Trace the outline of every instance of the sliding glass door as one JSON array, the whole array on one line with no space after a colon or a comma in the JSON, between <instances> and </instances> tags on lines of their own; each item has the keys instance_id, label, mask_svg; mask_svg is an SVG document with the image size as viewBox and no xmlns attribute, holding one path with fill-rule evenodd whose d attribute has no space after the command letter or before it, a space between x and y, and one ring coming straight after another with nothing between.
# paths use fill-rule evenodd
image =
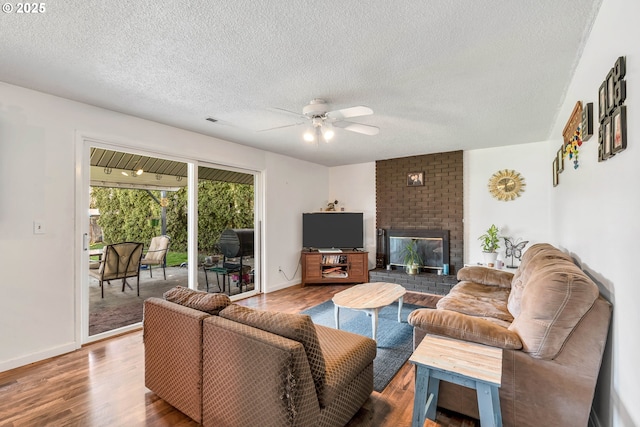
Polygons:
<instances>
[{"instance_id":1,"label":"sliding glass door","mask_svg":"<svg viewBox=\"0 0 640 427\"><path fill-rule=\"evenodd\" d=\"M170 159L156 155L110 146L106 142L82 141L86 170L81 181L89 197L81 197L78 210L89 215L80 215L79 228L83 233L78 264L83 343L138 327L143 315L142 310L144 299L151 297L162 297L163 293L175 286L183 286L210 292L223 292L236 299L259 291L259 235L256 218L257 173L211 165L198 165L197 161ZM142 256L124 251L128 244L141 244Z\"/></svg>"}]
</instances>

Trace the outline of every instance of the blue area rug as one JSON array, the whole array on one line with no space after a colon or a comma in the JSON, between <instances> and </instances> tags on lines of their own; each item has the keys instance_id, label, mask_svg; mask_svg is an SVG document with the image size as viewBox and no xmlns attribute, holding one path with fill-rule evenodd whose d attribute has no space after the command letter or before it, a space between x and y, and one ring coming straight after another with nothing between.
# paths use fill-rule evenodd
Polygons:
<instances>
[{"instance_id":1,"label":"blue area rug","mask_svg":"<svg viewBox=\"0 0 640 427\"><path fill-rule=\"evenodd\" d=\"M397 322L398 306L397 302L380 310L377 335L377 355L374 361L374 391L382 392L413 352L412 338L413 328L407 322L407 317L410 312L421 307L409 304L403 304L401 317L402 323ZM348 309L340 308L340 329L366 336L372 338L372 323L371 318L365 312ZM314 323L325 326L335 328L334 311L334 303L330 300L302 312L311 316Z\"/></svg>"}]
</instances>

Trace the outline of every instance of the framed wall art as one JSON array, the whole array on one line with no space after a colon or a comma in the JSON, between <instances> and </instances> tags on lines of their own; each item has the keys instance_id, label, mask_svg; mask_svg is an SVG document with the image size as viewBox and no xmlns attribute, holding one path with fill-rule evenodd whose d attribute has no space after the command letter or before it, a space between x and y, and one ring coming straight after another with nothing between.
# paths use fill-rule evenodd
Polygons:
<instances>
[{"instance_id":1,"label":"framed wall art","mask_svg":"<svg viewBox=\"0 0 640 427\"><path fill-rule=\"evenodd\" d=\"M603 130L603 126L599 126L598 139L598 161L601 162L605 160L604 155L604 151Z\"/></svg>"},{"instance_id":2,"label":"framed wall art","mask_svg":"<svg viewBox=\"0 0 640 427\"><path fill-rule=\"evenodd\" d=\"M424 172L409 172L407 176L407 186L423 186L424 184Z\"/></svg>"},{"instance_id":3,"label":"framed wall art","mask_svg":"<svg viewBox=\"0 0 640 427\"><path fill-rule=\"evenodd\" d=\"M612 154L615 154L626 149L627 144L626 133L626 106L620 106L613 112L611 121L612 123L612 145L611 150Z\"/></svg>"},{"instance_id":4,"label":"framed wall art","mask_svg":"<svg viewBox=\"0 0 640 427\"><path fill-rule=\"evenodd\" d=\"M620 81L621 80L625 77L626 73L626 64L625 57L619 57L616 61L615 65L614 66L614 77L616 81Z\"/></svg>"},{"instance_id":5,"label":"framed wall art","mask_svg":"<svg viewBox=\"0 0 640 427\"><path fill-rule=\"evenodd\" d=\"M557 153L558 167L558 173L560 173L564 171L564 146L565 145L561 146Z\"/></svg>"},{"instance_id":6,"label":"framed wall art","mask_svg":"<svg viewBox=\"0 0 640 427\"><path fill-rule=\"evenodd\" d=\"M598 117L601 124L607 114L607 108L606 104L607 100L607 85L605 80L601 85L599 89L599 113Z\"/></svg>"},{"instance_id":7,"label":"framed wall art","mask_svg":"<svg viewBox=\"0 0 640 427\"><path fill-rule=\"evenodd\" d=\"M583 105L581 125L582 137L582 141L588 141L593 134L593 103L587 103Z\"/></svg>"},{"instance_id":8,"label":"framed wall art","mask_svg":"<svg viewBox=\"0 0 640 427\"><path fill-rule=\"evenodd\" d=\"M607 101L606 106L607 114L611 113L615 107L615 93L614 88L615 84L614 75L613 69L611 69L607 76L606 82L607 84Z\"/></svg>"},{"instance_id":9,"label":"framed wall art","mask_svg":"<svg viewBox=\"0 0 640 427\"><path fill-rule=\"evenodd\" d=\"M599 89L598 97L599 101L599 113L598 117L600 122L599 134L598 161L603 161L626 149L627 144L626 107L624 103L626 99L626 82L624 78L626 75L626 58L623 55L616 60L614 65L608 72L605 80Z\"/></svg>"},{"instance_id":10,"label":"framed wall art","mask_svg":"<svg viewBox=\"0 0 640 427\"><path fill-rule=\"evenodd\" d=\"M558 164L558 160L556 157L553 161L552 168L552 173L553 187L554 187L558 186L559 182Z\"/></svg>"},{"instance_id":11,"label":"framed wall art","mask_svg":"<svg viewBox=\"0 0 640 427\"><path fill-rule=\"evenodd\" d=\"M603 159L607 159L612 156L612 138L611 119L610 117L606 117L602 125L603 127Z\"/></svg>"}]
</instances>

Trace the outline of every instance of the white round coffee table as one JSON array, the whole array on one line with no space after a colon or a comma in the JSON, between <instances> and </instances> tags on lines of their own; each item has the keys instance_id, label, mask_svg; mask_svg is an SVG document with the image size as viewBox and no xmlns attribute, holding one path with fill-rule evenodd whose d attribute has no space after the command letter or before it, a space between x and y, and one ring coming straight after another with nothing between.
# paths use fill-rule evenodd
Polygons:
<instances>
[{"instance_id":1,"label":"white round coffee table","mask_svg":"<svg viewBox=\"0 0 640 427\"><path fill-rule=\"evenodd\" d=\"M339 318L339 314L340 308L347 308L364 312L372 318L372 338L376 340L378 321L378 314L380 309L398 300L398 322L401 322L401 313L403 301L403 297L406 292L405 288L397 284L380 282L357 285L334 295L333 300L336 329L340 329Z\"/></svg>"}]
</instances>

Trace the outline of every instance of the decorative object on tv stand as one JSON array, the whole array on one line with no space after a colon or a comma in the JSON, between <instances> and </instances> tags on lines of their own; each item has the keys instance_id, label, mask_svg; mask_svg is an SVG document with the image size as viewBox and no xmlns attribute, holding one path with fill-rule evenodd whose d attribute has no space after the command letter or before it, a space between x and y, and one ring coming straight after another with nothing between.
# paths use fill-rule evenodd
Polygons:
<instances>
[{"instance_id":1,"label":"decorative object on tv stand","mask_svg":"<svg viewBox=\"0 0 640 427\"><path fill-rule=\"evenodd\" d=\"M497 256L497 249L499 249L499 238L498 234L499 230L493 223L490 228L482 235L477 239L481 241L481 243L485 264L489 267L494 267Z\"/></svg>"},{"instance_id":2,"label":"decorative object on tv stand","mask_svg":"<svg viewBox=\"0 0 640 427\"><path fill-rule=\"evenodd\" d=\"M403 251L405 270L407 273L413 275L418 274L420 268L423 264L423 261L417 249L417 239L412 239L410 243L406 245Z\"/></svg>"},{"instance_id":3,"label":"decorative object on tv stand","mask_svg":"<svg viewBox=\"0 0 640 427\"><path fill-rule=\"evenodd\" d=\"M503 169L505 170L500 170L493 174L489 181L488 186L490 194L498 200L505 201L510 201L515 199L521 195L526 185L522 176L514 170Z\"/></svg>"},{"instance_id":4,"label":"decorative object on tv stand","mask_svg":"<svg viewBox=\"0 0 640 427\"><path fill-rule=\"evenodd\" d=\"M511 268L518 268L514 263L514 257L520 261L522 256L522 251L526 245L530 241L519 241L520 239L515 240L515 241L510 238L504 238L506 248L505 253L506 257L511 257L511 263L506 267Z\"/></svg>"},{"instance_id":5,"label":"decorative object on tv stand","mask_svg":"<svg viewBox=\"0 0 640 427\"><path fill-rule=\"evenodd\" d=\"M327 204L326 211L336 211L336 209L338 205L338 200L334 200L333 202L330 202Z\"/></svg>"},{"instance_id":6,"label":"decorative object on tv stand","mask_svg":"<svg viewBox=\"0 0 640 427\"><path fill-rule=\"evenodd\" d=\"M610 69L605 80L600 87L599 92L599 120L600 124L599 133L599 139L598 160L603 161L626 149L627 144L626 131L626 106L623 105L626 98L626 82L624 78L626 74L626 59L622 56L617 59L613 68Z\"/></svg>"}]
</instances>

